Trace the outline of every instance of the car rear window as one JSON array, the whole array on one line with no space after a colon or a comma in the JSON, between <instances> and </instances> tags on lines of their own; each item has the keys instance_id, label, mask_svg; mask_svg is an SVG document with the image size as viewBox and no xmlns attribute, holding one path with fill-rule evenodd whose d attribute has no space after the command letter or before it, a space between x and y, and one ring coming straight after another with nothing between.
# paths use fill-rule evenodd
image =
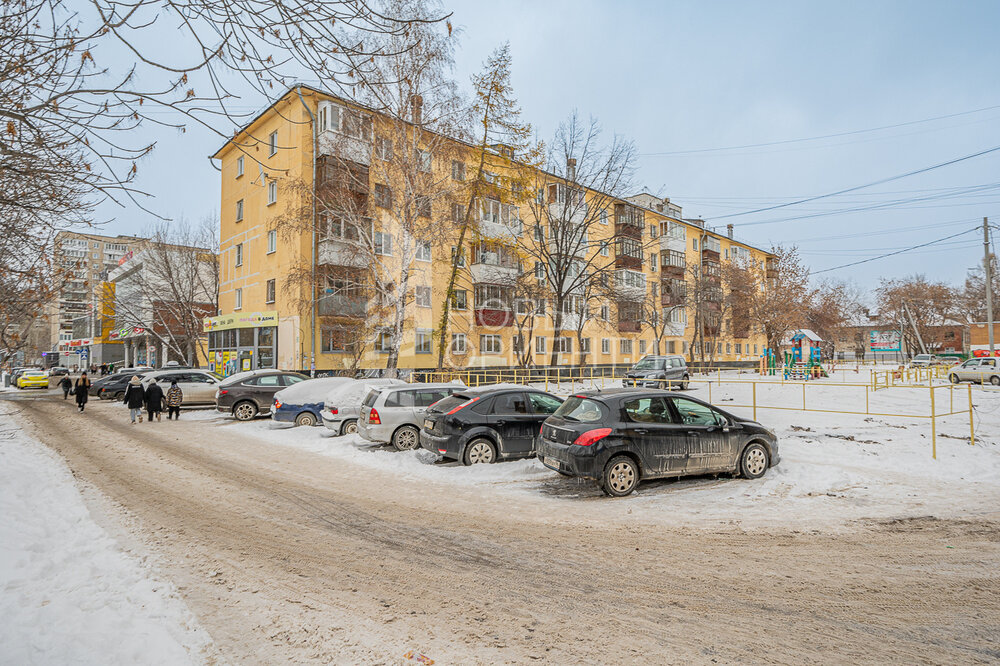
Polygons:
<instances>
[{"instance_id":1,"label":"car rear window","mask_svg":"<svg viewBox=\"0 0 1000 666\"><path fill-rule=\"evenodd\" d=\"M581 396L569 396L555 412L554 415L568 420L589 423L600 422L605 414L601 404L596 401L585 398Z\"/></svg>"},{"instance_id":2,"label":"car rear window","mask_svg":"<svg viewBox=\"0 0 1000 666\"><path fill-rule=\"evenodd\" d=\"M446 413L454 408L467 402L471 399L468 395L456 393L442 399L434 404L433 407L434 411Z\"/></svg>"},{"instance_id":3,"label":"car rear window","mask_svg":"<svg viewBox=\"0 0 1000 666\"><path fill-rule=\"evenodd\" d=\"M378 397L380 392L374 389L369 391L362 404L367 407L372 407L375 403Z\"/></svg>"}]
</instances>

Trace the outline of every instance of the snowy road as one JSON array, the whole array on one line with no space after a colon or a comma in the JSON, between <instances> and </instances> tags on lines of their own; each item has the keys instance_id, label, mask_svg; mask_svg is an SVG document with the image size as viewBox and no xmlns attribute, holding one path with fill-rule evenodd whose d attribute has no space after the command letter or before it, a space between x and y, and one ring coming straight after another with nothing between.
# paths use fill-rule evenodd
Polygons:
<instances>
[{"instance_id":1,"label":"snowy road","mask_svg":"<svg viewBox=\"0 0 1000 666\"><path fill-rule=\"evenodd\" d=\"M127 537L154 556L224 657L235 663L397 663L412 649L444 663L757 662L988 662L1000 659L1000 521L994 488L970 471L983 497L973 511L880 511L876 492L833 526L788 503L797 520L742 520L739 497L755 495L740 480L704 480L666 486L671 492L639 494L632 503L606 500L563 479L528 478L524 487L474 476L483 472L426 465L425 471L394 460L372 465L357 456L391 456L349 447L345 455L324 455L320 428L281 433L285 446L274 445L266 422L245 425L219 420L210 413L184 413L182 422L129 425L120 406L92 402L83 416L61 401L37 395L15 398L24 430L61 455L77 478L102 492L114 508L108 518L127 526ZM705 502L710 520L658 520L655 513L690 512ZM528 462L493 466L517 480L537 474ZM768 496L767 513L781 512L781 502ZM448 483L442 472L456 472L457 483Z\"/></svg>"}]
</instances>

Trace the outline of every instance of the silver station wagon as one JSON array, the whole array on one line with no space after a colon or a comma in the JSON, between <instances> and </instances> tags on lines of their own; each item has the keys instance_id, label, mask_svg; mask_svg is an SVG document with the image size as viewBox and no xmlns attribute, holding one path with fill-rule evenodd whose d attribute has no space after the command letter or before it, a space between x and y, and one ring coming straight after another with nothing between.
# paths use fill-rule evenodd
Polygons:
<instances>
[{"instance_id":1,"label":"silver station wagon","mask_svg":"<svg viewBox=\"0 0 1000 666\"><path fill-rule=\"evenodd\" d=\"M427 407L441 399L468 388L463 384L455 383L439 383L437 384L411 384L396 386L373 388L364 399L358 424L358 432L363 438L376 443L391 443L399 451L419 448L419 432Z\"/></svg>"}]
</instances>

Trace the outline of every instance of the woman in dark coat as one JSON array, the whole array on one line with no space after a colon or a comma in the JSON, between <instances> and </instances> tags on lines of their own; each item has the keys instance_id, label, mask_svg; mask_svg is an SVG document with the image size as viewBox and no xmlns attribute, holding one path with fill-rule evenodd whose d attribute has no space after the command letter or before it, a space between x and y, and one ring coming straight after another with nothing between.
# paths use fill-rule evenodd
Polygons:
<instances>
[{"instance_id":1,"label":"woman in dark coat","mask_svg":"<svg viewBox=\"0 0 1000 666\"><path fill-rule=\"evenodd\" d=\"M151 423L156 418L157 421L161 420L162 410L164 399L164 394L162 389L156 381L154 380L145 391L145 402L149 420Z\"/></svg>"},{"instance_id":2,"label":"woman in dark coat","mask_svg":"<svg viewBox=\"0 0 1000 666\"><path fill-rule=\"evenodd\" d=\"M137 376L133 376L125 392L123 401L128 407L130 411L131 424L136 423L136 418L141 424L142 420L142 410L145 400L145 392L141 384L141 379Z\"/></svg>"},{"instance_id":3,"label":"woman in dark coat","mask_svg":"<svg viewBox=\"0 0 1000 666\"><path fill-rule=\"evenodd\" d=\"M64 400L68 399L68 395L73 385L72 381L67 374L63 376L58 385L62 388L64 395Z\"/></svg>"},{"instance_id":4,"label":"woman in dark coat","mask_svg":"<svg viewBox=\"0 0 1000 666\"><path fill-rule=\"evenodd\" d=\"M76 402L80 412L83 412L88 399L89 390L91 383L85 371L76 381L74 387L74 393Z\"/></svg>"}]
</instances>

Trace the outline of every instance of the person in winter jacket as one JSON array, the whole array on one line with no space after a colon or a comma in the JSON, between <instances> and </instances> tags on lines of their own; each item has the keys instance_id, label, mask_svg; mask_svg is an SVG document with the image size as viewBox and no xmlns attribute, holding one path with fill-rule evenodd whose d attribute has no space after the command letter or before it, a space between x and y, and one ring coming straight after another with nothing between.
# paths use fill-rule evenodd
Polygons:
<instances>
[{"instance_id":1,"label":"person in winter jacket","mask_svg":"<svg viewBox=\"0 0 1000 666\"><path fill-rule=\"evenodd\" d=\"M131 423L136 423L136 418L141 424L142 420L142 410L145 400L145 392L141 384L141 379L137 376L133 376L130 381L124 395L123 403L128 406L130 413Z\"/></svg>"},{"instance_id":2,"label":"person in winter jacket","mask_svg":"<svg viewBox=\"0 0 1000 666\"><path fill-rule=\"evenodd\" d=\"M73 383L68 374L63 376L59 383L60 388L62 388L64 395L64 400L68 399L69 390L73 387Z\"/></svg>"},{"instance_id":3,"label":"person in winter jacket","mask_svg":"<svg viewBox=\"0 0 1000 666\"><path fill-rule=\"evenodd\" d=\"M179 419L179 412L183 399L183 395L182 391L178 385L176 380L172 380L171 385L166 394L166 401L168 409L168 421L172 418Z\"/></svg>"},{"instance_id":4,"label":"person in winter jacket","mask_svg":"<svg viewBox=\"0 0 1000 666\"><path fill-rule=\"evenodd\" d=\"M79 411L83 412L89 396L88 395L91 384L85 371L76 381L74 387L74 392L75 398Z\"/></svg>"},{"instance_id":5,"label":"person in winter jacket","mask_svg":"<svg viewBox=\"0 0 1000 666\"><path fill-rule=\"evenodd\" d=\"M162 388L154 380L145 391L145 399L146 409L151 423L155 417L157 421L161 420L164 395Z\"/></svg>"}]
</instances>

